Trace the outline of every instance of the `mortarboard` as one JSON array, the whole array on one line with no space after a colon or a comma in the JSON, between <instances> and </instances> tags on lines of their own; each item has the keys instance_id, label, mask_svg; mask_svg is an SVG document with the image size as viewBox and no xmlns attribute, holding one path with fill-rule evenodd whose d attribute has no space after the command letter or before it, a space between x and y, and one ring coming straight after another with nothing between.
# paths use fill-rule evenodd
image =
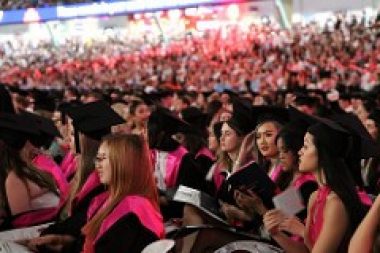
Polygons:
<instances>
[{"instance_id":1,"label":"mortarboard","mask_svg":"<svg viewBox=\"0 0 380 253\"><path fill-rule=\"evenodd\" d=\"M336 157L344 157L345 159L352 147L352 140L350 132L340 125L332 120L328 119L307 114L300 111L293 107L289 107L289 113L291 120L296 120L303 121L305 125L309 125L307 131L315 137L332 154Z\"/></svg>"},{"instance_id":2,"label":"mortarboard","mask_svg":"<svg viewBox=\"0 0 380 253\"><path fill-rule=\"evenodd\" d=\"M233 99L232 103L233 105L233 111L232 116L226 123L240 135L245 135L252 131L255 127L255 122L253 117L252 116L251 111L252 106L249 104L245 103L242 101L237 99Z\"/></svg>"},{"instance_id":3,"label":"mortarboard","mask_svg":"<svg viewBox=\"0 0 380 253\"><path fill-rule=\"evenodd\" d=\"M20 115L24 117L28 120L34 122L39 132L38 136L34 134L29 136L29 139L32 144L37 147L43 147L48 148L51 144L55 137L62 137L58 129L52 120L48 118L32 113L24 111L20 114Z\"/></svg>"},{"instance_id":4,"label":"mortarboard","mask_svg":"<svg viewBox=\"0 0 380 253\"><path fill-rule=\"evenodd\" d=\"M149 118L148 123L148 128L152 131L154 127L154 129L157 134L161 132L164 132L171 135L176 133L185 131L189 129L190 125L186 122L175 115L168 109L163 107L157 107L157 109L152 112Z\"/></svg>"},{"instance_id":5,"label":"mortarboard","mask_svg":"<svg viewBox=\"0 0 380 253\"><path fill-rule=\"evenodd\" d=\"M360 158L365 159L373 157L378 157L380 153L378 147L365 127L357 116L351 113L345 113L341 114L336 114L329 117L340 124L350 132L354 137L355 135L358 140L360 146Z\"/></svg>"},{"instance_id":6,"label":"mortarboard","mask_svg":"<svg viewBox=\"0 0 380 253\"><path fill-rule=\"evenodd\" d=\"M287 123L289 119L289 114L287 109L283 107L263 105L264 106L256 106L252 107L251 112L253 119L254 117L255 125L256 125L261 122L269 120L273 120L283 124Z\"/></svg>"},{"instance_id":7,"label":"mortarboard","mask_svg":"<svg viewBox=\"0 0 380 253\"><path fill-rule=\"evenodd\" d=\"M191 126L195 133L202 133L206 132L208 115L204 113L199 109L195 107L191 106L181 111L181 115L183 120L185 121Z\"/></svg>"},{"instance_id":8,"label":"mortarboard","mask_svg":"<svg viewBox=\"0 0 380 253\"><path fill-rule=\"evenodd\" d=\"M33 121L28 120L24 117L17 114L4 113L0 113L0 139L4 141L8 146L16 150L20 150L24 146L30 135L38 135L39 133L38 128Z\"/></svg>"},{"instance_id":9,"label":"mortarboard","mask_svg":"<svg viewBox=\"0 0 380 253\"><path fill-rule=\"evenodd\" d=\"M121 124L125 122L123 118L118 115L106 102L102 101L97 101L70 108L67 112L68 116L73 120L73 125L75 132L75 140L76 144L77 152L80 152L79 147L79 139L78 132L80 132L94 140L101 140L101 138L111 132L111 127L115 125Z\"/></svg>"}]
</instances>

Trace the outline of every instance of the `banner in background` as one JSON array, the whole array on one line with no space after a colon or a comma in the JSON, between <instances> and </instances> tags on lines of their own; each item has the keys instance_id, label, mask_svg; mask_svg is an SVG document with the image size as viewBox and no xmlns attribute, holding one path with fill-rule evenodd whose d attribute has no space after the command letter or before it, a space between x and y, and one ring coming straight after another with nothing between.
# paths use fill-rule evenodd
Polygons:
<instances>
[{"instance_id":1,"label":"banner in background","mask_svg":"<svg viewBox=\"0 0 380 253\"><path fill-rule=\"evenodd\" d=\"M52 7L36 8L22 9L18 10L0 11L0 25L29 23L78 18L93 16L104 16L125 15L137 13L152 12L164 10L190 8L208 5L217 5L235 3L250 2L246 0L164 0L154 1L148 0L134 0L130 1L121 1L105 2L85 4L63 5Z\"/></svg>"}]
</instances>

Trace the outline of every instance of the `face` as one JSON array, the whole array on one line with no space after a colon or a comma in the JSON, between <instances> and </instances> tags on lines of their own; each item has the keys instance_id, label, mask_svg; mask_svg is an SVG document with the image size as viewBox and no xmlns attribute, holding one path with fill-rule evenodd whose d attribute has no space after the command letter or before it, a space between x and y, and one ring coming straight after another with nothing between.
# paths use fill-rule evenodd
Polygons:
<instances>
[{"instance_id":1,"label":"face","mask_svg":"<svg viewBox=\"0 0 380 253\"><path fill-rule=\"evenodd\" d=\"M111 169L109 161L109 151L107 146L103 144L99 147L99 149L97 155L95 159L95 168L98 173L100 180L101 183L106 185L110 183L111 179Z\"/></svg>"},{"instance_id":2,"label":"face","mask_svg":"<svg viewBox=\"0 0 380 253\"><path fill-rule=\"evenodd\" d=\"M311 134L307 133L306 132L304 139L304 144L300 151L299 152L299 170L302 172L312 172L317 170L318 166L318 156L316 147L314 143L314 138Z\"/></svg>"},{"instance_id":3,"label":"face","mask_svg":"<svg viewBox=\"0 0 380 253\"><path fill-rule=\"evenodd\" d=\"M135 113L135 117L136 121L141 122L147 122L147 121L149 117L151 112L150 111L149 107L145 104L141 104L137 106Z\"/></svg>"},{"instance_id":4,"label":"face","mask_svg":"<svg viewBox=\"0 0 380 253\"><path fill-rule=\"evenodd\" d=\"M222 126L221 132L220 145L221 150L225 152L234 152L238 150L240 146L241 141L241 137L238 136L235 130L234 130L226 123L225 122Z\"/></svg>"},{"instance_id":5,"label":"face","mask_svg":"<svg viewBox=\"0 0 380 253\"><path fill-rule=\"evenodd\" d=\"M286 148L285 144L282 138L279 138L277 142L277 145L280 163L283 167L284 172L285 171L289 171L293 169L297 166L297 163L296 158L292 152Z\"/></svg>"},{"instance_id":6,"label":"face","mask_svg":"<svg viewBox=\"0 0 380 253\"><path fill-rule=\"evenodd\" d=\"M256 133L256 142L259 150L262 156L266 158L275 158L278 154L277 146L276 145L275 140L278 133L278 130L276 126L273 122L266 122L259 126Z\"/></svg>"},{"instance_id":7,"label":"face","mask_svg":"<svg viewBox=\"0 0 380 253\"><path fill-rule=\"evenodd\" d=\"M375 121L371 119L366 119L364 122L364 124L367 130L370 134L374 140L377 140L379 134L379 130L376 125Z\"/></svg>"}]
</instances>

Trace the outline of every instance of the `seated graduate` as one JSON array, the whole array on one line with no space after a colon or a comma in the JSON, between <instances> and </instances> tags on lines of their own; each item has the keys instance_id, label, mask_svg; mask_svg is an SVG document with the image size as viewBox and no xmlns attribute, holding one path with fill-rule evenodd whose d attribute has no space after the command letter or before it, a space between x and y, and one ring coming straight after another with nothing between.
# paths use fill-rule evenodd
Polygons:
<instances>
[{"instance_id":1,"label":"seated graduate","mask_svg":"<svg viewBox=\"0 0 380 253\"><path fill-rule=\"evenodd\" d=\"M21 154L25 162L33 164L37 168L42 170L50 174L53 178L58 187L59 191L60 197L61 202L64 203L67 199L69 191L69 185L60 167L56 163L53 158L49 153L48 150L52 143L56 137L61 137L59 131L52 120L38 115L33 113L25 112L25 111L20 114L27 119L34 122L38 128L39 134L35 135L30 135L23 149L22 148Z\"/></svg>"},{"instance_id":2,"label":"seated graduate","mask_svg":"<svg viewBox=\"0 0 380 253\"><path fill-rule=\"evenodd\" d=\"M184 166L179 173L179 178L180 184L208 193L211 195L215 192L215 188L212 182L206 180L206 176L215 160L215 157L212 152L208 149L206 140L208 135L206 127L207 123L207 114L204 113L199 109L195 107L189 107L181 111L182 117L192 128L180 130L184 137L183 144L193 158L195 163L194 166Z\"/></svg>"},{"instance_id":3,"label":"seated graduate","mask_svg":"<svg viewBox=\"0 0 380 253\"><path fill-rule=\"evenodd\" d=\"M380 156L375 156L369 158L365 160L362 169L362 175L365 186L366 191L370 194L376 195L380 193ZM380 109L374 109L369 115L367 119L365 120L364 124L366 128L370 134L372 138L376 143L377 146L380 147Z\"/></svg>"},{"instance_id":4,"label":"seated graduate","mask_svg":"<svg viewBox=\"0 0 380 253\"><path fill-rule=\"evenodd\" d=\"M366 213L367 207L362 203L354 181L346 163L346 157L350 152L352 147L351 136L346 130L336 123L326 119L309 117L312 123L304 137L304 144L299 152L300 158L299 168L301 172L313 172L319 185L318 190L311 195L308 205L308 211L304 233L304 243L297 242L290 239L280 228L281 224L284 220L283 215L277 210L272 210L265 213L264 218L264 223L266 228L270 233L273 239L287 252L311 252L315 253L336 252L347 252L348 243L352 234Z\"/></svg>"},{"instance_id":5,"label":"seated graduate","mask_svg":"<svg viewBox=\"0 0 380 253\"><path fill-rule=\"evenodd\" d=\"M37 126L20 115L2 113L0 116L0 177L0 184L1 208L4 220L1 228L5 229L23 227L35 225L51 221L56 217L58 209L59 199L59 195L57 187L52 177L48 174L27 163L21 158L20 151L24 146L27 141L29 135L38 134Z\"/></svg>"},{"instance_id":6,"label":"seated graduate","mask_svg":"<svg viewBox=\"0 0 380 253\"><path fill-rule=\"evenodd\" d=\"M96 170L102 183L108 190L94 198L88 212L88 221L82 230L83 236L77 238L67 235L54 235L33 239L28 242L28 246L35 249L43 246L56 252L82 252L86 253L95 252L99 253L106 252L129 252L136 253L141 252L143 248L152 242L164 237L164 229L162 217L159 211L158 198L148 147L143 138L136 135L111 135L103 139L96 158Z\"/></svg>"},{"instance_id":7,"label":"seated graduate","mask_svg":"<svg viewBox=\"0 0 380 253\"><path fill-rule=\"evenodd\" d=\"M80 236L82 228L86 222L87 218L87 213L90 203L94 197L105 191L104 187L99 180L98 174L95 170L95 163L97 150L93 149L99 147L101 138L110 133L112 126L117 125L124 122L122 118L109 106L103 102L95 102L83 105L71 109L69 113L76 131L78 131L79 139L73 140L76 143L74 148L79 155L80 161L75 178L77 181L72 184L71 195L66 204L67 210L61 210L61 216L66 218L50 226L41 233L42 236L50 234L64 234L76 237ZM65 211L68 211L68 217L65 217Z\"/></svg>"},{"instance_id":8,"label":"seated graduate","mask_svg":"<svg viewBox=\"0 0 380 253\"><path fill-rule=\"evenodd\" d=\"M177 133L189 128L188 124L176 116L166 108L158 107L150 116L148 123L148 139L150 148L153 156L154 172L160 195L160 202L161 210L164 216L165 220L172 218L182 217L182 213L183 205L179 203L170 201L169 200L170 191L175 189L179 184L179 176L183 167L188 166L187 170L196 170L194 160L191 154L189 154L188 150L172 137Z\"/></svg>"}]
</instances>

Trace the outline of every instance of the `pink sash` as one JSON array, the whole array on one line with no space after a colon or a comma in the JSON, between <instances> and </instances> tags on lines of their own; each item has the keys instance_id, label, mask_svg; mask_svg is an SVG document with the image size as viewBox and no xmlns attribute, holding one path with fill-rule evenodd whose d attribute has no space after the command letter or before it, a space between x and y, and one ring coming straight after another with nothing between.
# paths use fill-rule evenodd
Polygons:
<instances>
[{"instance_id":1,"label":"pink sash","mask_svg":"<svg viewBox=\"0 0 380 253\"><path fill-rule=\"evenodd\" d=\"M38 210L34 210L23 213L20 214L15 216L12 221L12 226L15 228L20 228L32 226L41 224L52 221L56 218L60 209L59 207L52 207L50 208L46 208Z\"/></svg>"},{"instance_id":2,"label":"pink sash","mask_svg":"<svg viewBox=\"0 0 380 253\"><path fill-rule=\"evenodd\" d=\"M76 161L75 156L72 152L68 151L65 156L60 166L63 173L66 178L67 179L68 179L75 173L76 169Z\"/></svg>"},{"instance_id":3,"label":"pink sash","mask_svg":"<svg viewBox=\"0 0 380 253\"><path fill-rule=\"evenodd\" d=\"M183 156L189 152L184 148L185 147L179 146L176 150L169 153L167 157L166 163L165 174L165 183L167 188L171 188L175 186L176 184L178 174L179 170L182 160Z\"/></svg>"},{"instance_id":4,"label":"pink sash","mask_svg":"<svg viewBox=\"0 0 380 253\"><path fill-rule=\"evenodd\" d=\"M273 182L277 182L277 181L279 177L283 171L283 169L282 165L277 165L269 176L272 180Z\"/></svg>"},{"instance_id":5,"label":"pink sash","mask_svg":"<svg viewBox=\"0 0 380 253\"><path fill-rule=\"evenodd\" d=\"M196 159L200 156L202 155L207 157L213 161L215 160L215 156L212 153L208 148L203 147L203 148L200 149L196 155L195 158Z\"/></svg>"},{"instance_id":6,"label":"pink sash","mask_svg":"<svg viewBox=\"0 0 380 253\"><path fill-rule=\"evenodd\" d=\"M52 175L57 185L60 192L60 198L62 202L66 201L69 191L69 185L59 166L49 157L45 155L41 154L39 154L32 161L33 165L42 170Z\"/></svg>"},{"instance_id":7,"label":"pink sash","mask_svg":"<svg viewBox=\"0 0 380 253\"><path fill-rule=\"evenodd\" d=\"M72 203L71 207L72 209L84 198L94 189L101 184L98 174L96 171L93 171L89 176L79 192L80 193L77 193Z\"/></svg>"},{"instance_id":8,"label":"pink sash","mask_svg":"<svg viewBox=\"0 0 380 253\"><path fill-rule=\"evenodd\" d=\"M309 231L309 239L312 247L313 247L318 238L323 226L324 210L326 203L327 198L331 191L329 187L325 186L323 186L317 190L317 195L315 201L312 206L310 212L311 217L310 218L310 227L308 233Z\"/></svg>"},{"instance_id":9,"label":"pink sash","mask_svg":"<svg viewBox=\"0 0 380 253\"><path fill-rule=\"evenodd\" d=\"M299 189L304 183L309 182L316 182L316 180L313 174L309 173L303 173L297 177L293 182L292 184L295 189Z\"/></svg>"},{"instance_id":10,"label":"pink sash","mask_svg":"<svg viewBox=\"0 0 380 253\"><path fill-rule=\"evenodd\" d=\"M126 215L130 213L136 214L140 221L142 225L151 231L159 238L164 238L164 228L163 221L162 217L160 213L152 204L147 198L141 196L135 195L126 196L113 210L103 221L99 230L98 234L93 242L94 245L115 223ZM94 216L97 211L104 207L105 204L108 197L108 191L96 197L91 204L88 213L88 219Z\"/></svg>"}]
</instances>

